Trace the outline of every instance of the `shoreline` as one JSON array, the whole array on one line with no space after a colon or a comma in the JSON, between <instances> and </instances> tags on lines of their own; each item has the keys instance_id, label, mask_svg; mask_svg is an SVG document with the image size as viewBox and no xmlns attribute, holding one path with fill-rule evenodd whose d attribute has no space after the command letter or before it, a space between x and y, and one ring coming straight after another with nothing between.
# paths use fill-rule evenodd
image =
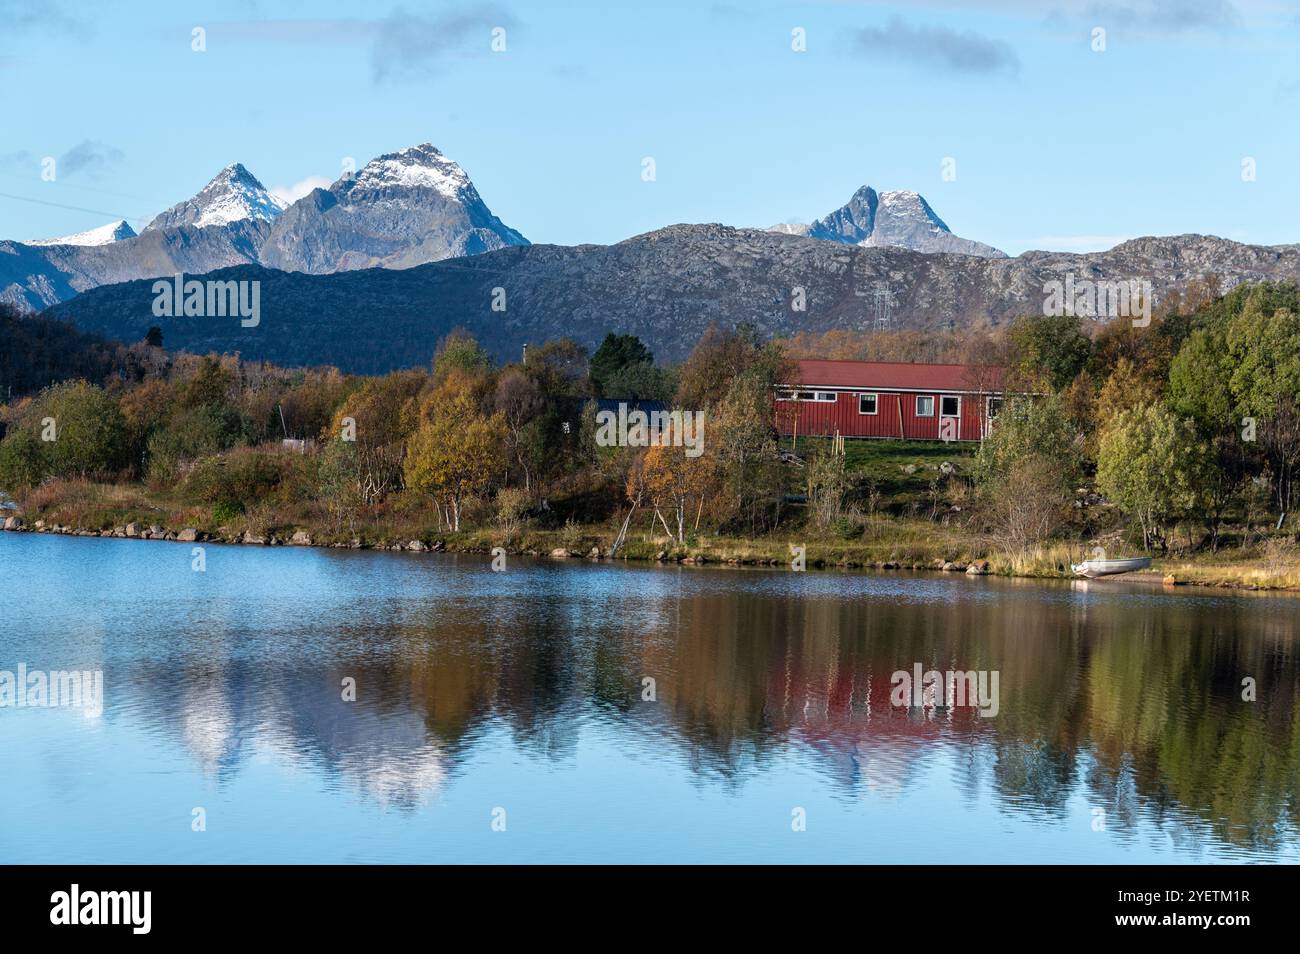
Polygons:
<instances>
[{"instance_id":1,"label":"shoreline","mask_svg":"<svg viewBox=\"0 0 1300 954\"><path fill-rule=\"evenodd\" d=\"M561 546L530 546L486 538L484 532L467 531L412 537L406 541L368 540L354 534L349 541L329 540L301 528L288 535L214 532L193 527L169 530L157 524L132 523L107 529L91 529L38 519L29 526L22 517L12 514L0 523L2 532L95 538L222 545L488 555L499 546L507 555L590 563L629 562L659 565L774 568L790 566L791 560L769 555L790 548L792 540L749 540L683 548L660 540L629 538L619 554L611 558L597 543L586 549ZM806 569L928 572L1024 579L1082 580L1067 570L1017 572L1001 560L985 558L968 560L943 558L870 560L864 557L850 558L842 553L871 548L811 541L806 549ZM1161 588L1190 587L1276 593L1300 593L1300 585L1273 585L1239 575L1198 577L1197 572L1212 573L1216 567L1166 556L1155 560L1151 569L1088 581L1135 583ZM549 537L555 544L561 532L531 530L525 538ZM1257 560L1242 565L1263 579L1269 579Z\"/></svg>"}]
</instances>

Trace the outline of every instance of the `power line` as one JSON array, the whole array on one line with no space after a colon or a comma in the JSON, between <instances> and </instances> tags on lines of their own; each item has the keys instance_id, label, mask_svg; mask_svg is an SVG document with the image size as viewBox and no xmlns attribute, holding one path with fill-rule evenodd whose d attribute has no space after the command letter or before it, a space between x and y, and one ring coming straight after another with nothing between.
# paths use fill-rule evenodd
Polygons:
<instances>
[{"instance_id":1,"label":"power line","mask_svg":"<svg viewBox=\"0 0 1300 954\"><path fill-rule=\"evenodd\" d=\"M152 197L146 197L131 193L123 193L119 191L101 188L72 181L68 181L70 174L65 174L62 178L58 179L56 184L59 191L68 190L105 196L109 196L115 199L120 198L161 206L166 204ZM20 175L0 170L0 176L13 183L31 184L33 180L33 176L29 174Z\"/></svg>"},{"instance_id":2,"label":"power line","mask_svg":"<svg viewBox=\"0 0 1300 954\"><path fill-rule=\"evenodd\" d=\"M122 215L117 213L64 204L7 193L0 191L0 198L5 198L51 207L94 214L122 220L135 221L146 221L147 217Z\"/></svg>"}]
</instances>

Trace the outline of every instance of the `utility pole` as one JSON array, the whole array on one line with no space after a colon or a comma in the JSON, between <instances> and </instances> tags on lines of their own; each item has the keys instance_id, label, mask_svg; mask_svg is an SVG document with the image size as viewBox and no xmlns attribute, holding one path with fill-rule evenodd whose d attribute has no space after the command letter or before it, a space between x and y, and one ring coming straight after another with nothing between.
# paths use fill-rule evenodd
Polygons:
<instances>
[{"instance_id":1,"label":"utility pole","mask_svg":"<svg viewBox=\"0 0 1300 954\"><path fill-rule=\"evenodd\" d=\"M874 285L874 304L875 326L876 331L887 330L892 327L892 301L887 284L883 281L877 281Z\"/></svg>"}]
</instances>

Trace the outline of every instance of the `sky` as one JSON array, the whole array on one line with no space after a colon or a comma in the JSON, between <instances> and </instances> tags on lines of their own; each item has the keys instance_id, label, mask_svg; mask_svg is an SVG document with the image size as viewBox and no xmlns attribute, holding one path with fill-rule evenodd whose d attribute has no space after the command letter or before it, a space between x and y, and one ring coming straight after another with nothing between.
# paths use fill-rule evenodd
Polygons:
<instances>
[{"instance_id":1,"label":"sky","mask_svg":"<svg viewBox=\"0 0 1300 954\"><path fill-rule=\"evenodd\" d=\"M681 221L756 226L815 219L839 207L861 186L919 191L955 233L1017 254L1029 248L1089 252L1140 235L1203 233L1259 244L1300 243L1300 3L1277 0L918 0L901 4L840 0L615 3L572 0L368 3L286 0L203 2L0 0L0 239L52 238L126 218L138 229L154 214L194 194L224 166L238 160L269 187L293 198L337 178L344 167L427 140L462 165L495 215L536 243L609 243ZM41 177L46 156L54 158L54 181Z\"/></svg>"}]
</instances>

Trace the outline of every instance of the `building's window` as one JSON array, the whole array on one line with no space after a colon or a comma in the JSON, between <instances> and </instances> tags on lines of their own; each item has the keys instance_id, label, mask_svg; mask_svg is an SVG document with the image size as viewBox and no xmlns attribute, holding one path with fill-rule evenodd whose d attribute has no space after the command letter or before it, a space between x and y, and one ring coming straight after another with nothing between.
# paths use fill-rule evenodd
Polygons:
<instances>
[{"instance_id":1,"label":"building's window","mask_svg":"<svg viewBox=\"0 0 1300 954\"><path fill-rule=\"evenodd\" d=\"M992 420L998 416L1001 412L1003 404L1003 397L989 397L987 401L987 419Z\"/></svg>"},{"instance_id":2,"label":"building's window","mask_svg":"<svg viewBox=\"0 0 1300 954\"><path fill-rule=\"evenodd\" d=\"M795 400L795 393L791 391L778 391L776 395L776 401L791 401Z\"/></svg>"},{"instance_id":3,"label":"building's window","mask_svg":"<svg viewBox=\"0 0 1300 954\"><path fill-rule=\"evenodd\" d=\"M797 393L797 400L805 402L814 401L815 399L815 392L809 391L801 391Z\"/></svg>"},{"instance_id":4,"label":"building's window","mask_svg":"<svg viewBox=\"0 0 1300 954\"><path fill-rule=\"evenodd\" d=\"M826 403L833 403L837 401L837 392L816 392L816 401Z\"/></svg>"},{"instance_id":5,"label":"building's window","mask_svg":"<svg viewBox=\"0 0 1300 954\"><path fill-rule=\"evenodd\" d=\"M860 394L859 399L859 413L865 415L873 415L877 414L878 400L878 395L874 393L869 394Z\"/></svg>"},{"instance_id":6,"label":"building's window","mask_svg":"<svg viewBox=\"0 0 1300 954\"><path fill-rule=\"evenodd\" d=\"M940 412L941 416L955 417L960 415L960 397L952 395L945 395L941 397Z\"/></svg>"},{"instance_id":7,"label":"building's window","mask_svg":"<svg viewBox=\"0 0 1300 954\"><path fill-rule=\"evenodd\" d=\"M934 415L934 400L933 396L926 395L916 397L916 417L929 417Z\"/></svg>"}]
</instances>

